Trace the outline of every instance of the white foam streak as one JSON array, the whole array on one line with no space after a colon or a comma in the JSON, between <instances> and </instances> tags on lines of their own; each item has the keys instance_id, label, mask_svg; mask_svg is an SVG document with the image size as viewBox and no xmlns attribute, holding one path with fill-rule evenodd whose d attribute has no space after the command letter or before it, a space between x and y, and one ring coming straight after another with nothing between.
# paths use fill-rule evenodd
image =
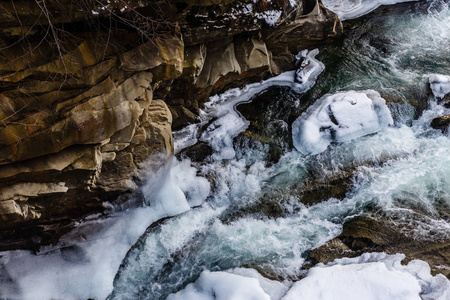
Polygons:
<instances>
[{"instance_id":1,"label":"white foam streak","mask_svg":"<svg viewBox=\"0 0 450 300\"><path fill-rule=\"evenodd\" d=\"M94 228L100 232L83 231L86 235L82 240L78 242L76 247L60 250L56 250L42 255L32 255L27 251L12 251L3 253L0 262L4 271L8 273L18 288L18 294L1 294L2 297L27 300L42 299L86 299L90 298L103 299L111 292L113 280L123 258L130 248L150 224L166 215L149 207L137 209L131 212L105 220L88 222L83 224L84 229Z\"/></svg>"},{"instance_id":2,"label":"white foam streak","mask_svg":"<svg viewBox=\"0 0 450 300\"><path fill-rule=\"evenodd\" d=\"M144 240L127 255L124 266L115 282L115 287L112 299L134 299L138 297L141 287L136 283L144 278L149 281L162 269L167 262L171 260L171 256L182 249L187 243L193 239L195 235L200 233L208 229L212 220L223 212L223 209L214 209L206 204L195 210L191 210L180 216L169 220L165 223L153 234L147 235ZM145 287L151 289L158 289L160 288L157 283Z\"/></svg>"}]
</instances>

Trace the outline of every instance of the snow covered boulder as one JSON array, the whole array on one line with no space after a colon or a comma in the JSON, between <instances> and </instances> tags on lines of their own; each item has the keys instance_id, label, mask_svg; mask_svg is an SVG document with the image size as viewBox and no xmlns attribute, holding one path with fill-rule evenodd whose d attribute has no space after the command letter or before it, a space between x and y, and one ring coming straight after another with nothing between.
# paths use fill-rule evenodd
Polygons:
<instances>
[{"instance_id":1,"label":"snow covered boulder","mask_svg":"<svg viewBox=\"0 0 450 300\"><path fill-rule=\"evenodd\" d=\"M429 79L430 87L435 98L443 99L447 96L446 95L450 94L450 76L436 74L429 76Z\"/></svg>"},{"instance_id":2,"label":"snow covered boulder","mask_svg":"<svg viewBox=\"0 0 450 300\"><path fill-rule=\"evenodd\" d=\"M317 154L323 152L333 142L345 142L360 137L377 132L394 123L390 112L384 100L377 91L369 90L365 91L348 91L325 95L308 108L306 112L296 119L292 125L292 131L293 143L296 149L304 154Z\"/></svg>"}]
</instances>

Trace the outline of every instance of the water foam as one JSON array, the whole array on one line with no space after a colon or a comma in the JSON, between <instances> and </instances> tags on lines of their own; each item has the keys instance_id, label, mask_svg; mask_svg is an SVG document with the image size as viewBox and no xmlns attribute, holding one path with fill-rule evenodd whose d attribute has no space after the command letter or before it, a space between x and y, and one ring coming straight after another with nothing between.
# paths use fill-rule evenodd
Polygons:
<instances>
[{"instance_id":1,"label":"water foam","mask_svg":"<svg viewBox=\"0 0 450 300\"><path fill-rule=\"evenodd\" d=\"M113 288L113 280L122 261L126 254L150 224L166 217L182 213L203 202L209 194L210 186L206 179L196 176L197 170L187 161L181 162L173 161L170 167L160 171L155 180L149 181L142 189L149 206L137 208L133 210L117 213L105 218L86 220L79 224L76 232L63 236L57 246L47 252L43 252L37 255L33 255L28 251L11 251L1 253L0 262L3 276L10 277L7 290L0 290L0 296L15 299L86 299L90 298L105 299Z\"/></svg>"}]
</instances>

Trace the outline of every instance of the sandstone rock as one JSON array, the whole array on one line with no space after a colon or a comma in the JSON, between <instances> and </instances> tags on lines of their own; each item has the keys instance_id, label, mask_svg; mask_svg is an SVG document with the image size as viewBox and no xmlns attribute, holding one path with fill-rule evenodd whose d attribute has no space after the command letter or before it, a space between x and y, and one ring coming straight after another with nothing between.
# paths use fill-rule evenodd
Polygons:
<instances>
[{"instance_id":1,"label":"sandstone rock","mask_svg":"<svg viewBox=\"0 0 450 300\"><path fill-rule=\"evenodd\" d=\"M183 74L193 77L193 82L195 82L198 76L202 70L205 62L206 54L206 46L203 44L186 48L185 49L185 55L183 65Z\"/></svg>"},{"instance_id":2,"label":"sandstone rock","mask_svg":"<svg viewBox=\"0 0 450 300\"><path fill-rule=\"evenodd\" d=\"M97 170L101 164L100 153L97 148L90 146L83 146L79 147L71 147L63 150L55 154L32 159L22 162L18 162L0 166L0 182L11 181L16 177L23 177L26 175L31 177L37 177L39 173L50 172L60 172L64 170L74 169L85 170Z\"/></svg>"},{"instance_id":3,"label":"sandstone rock","mask_svg":"<svg viewBox=\"0 0 450 300\"><path fill-rule=\"evenodd\" d=\"M203 88L214 85L221 77L230 73L241 73L242 70L236 58L234 47L234 43L231 41L223 41L208 49L206 58L205 63L201 72L195 84L197 88Z\"/></svg>"},{"instance_id":4,"label":"sandstone rock","mask_svg":"<svg viewBox=\"0 0 450 300\"><path fill-rule=\"evenodd\" d=\"M341 21L338 18L336 14L325 8L322 4L316 1L314 7L309 13L298 16L293 21L284 23L273 30L265 30L263 33L263 38L267 45L269 51L278 53L283 51L284 49L288 49L292 52L297 52L308 47L313 44L317 44L321 42L326 42L333 38L337 38L342 34L343 28Z\"/></svg>"},{"instance_id":5,"label":"sandstone rock","mask_svg":"<svg viewBox=\"0 0 450 300\"><path fill-rule=\"evenodd\" d=\"M93 97L73 107L63 114L64 119L42 130L35 130L35 126L23 125L11 124L0 130L0 144L4 146L0 150L0 163L14 162L57 152L69 146L76 144L93 144L100 143L126 127L139 118L144 111L134 99L143 94L150 83L144 75L138 74L118 85L110 84L111 90L107 93ZM98 94L91 90L75 98L80 99ZM83 100L69 100L68 104L79 102ZM62 111L64 106L60 105L56 109ZM29 149L35 149L30 153Z\"/></svg>"},{"instance_id":6,"label":"sandstone rock","mask_svg":"<svg viewBox=\"0 0 450 300\"><path fill-rule=\"evenodd\" d=\"M35 197L44 194L48 194L63 193L67 192L68 188L63 181L58 183L22 183L6 187L0 188L0 220L5 221L18 220L16 219L25 220L36 219L40 217L42 208L33 205L26 202L29 197Z\"/></svg>"},{"instance_id":7,"label":"sandstone rock","mask_svg":"<svg viewBox=\"0 0 450 300\"><path fill-rule=\"evenodd\" d=\"M78 26L85 23L87 13L72 9L78 4L67 0L46 2L51 18L41 18L42 10L34 1L19 0L0 4L0 25L0 82L2 89L0 96L0 186L4 199L0 198L0 219L9 221L0 223L0 249L28 248L55 242L63 232L67 232L74 220L88 214L105 211L113 203L120 207L129 192L135 191L139 184L165 164L173 153L172 127L177 128L196 121L199 110L211 94L266 78L271 73L279 73L294 61L292 51L309 43L314 43L339 34L339 24L330 13L314 3L316 10L307 16L291 19L287 17L292 11L286 1L266 1L264 7L249 0L205 0L155 1L146 0L131 3L122 14L120 4L112 3L116 16L111 20L107 14L87 12L96 23L112 29L106 33L91 25ZM148 34L139 34L139 29L150 24L126 23L122 22L134 9L147 20L155 16L154 6L161 8L161 32L152 31ZM279 27L269 27L262 14L264 8L280 10ZM65 29L61 34L47 38L42 33L51 29L48 22ZM268 202L266 212L273 215L281 213L278 206ZM313 2L304 0L297 10L299 16ZM203 149L195 156L205 156L210 149ZM246 5L252 5L252 12L241 9ZM290 34L295 37L291 45L286 37ZM27 44L20 42L25 33ZM279 33L270 36L271 30Z\"/></svg>"},{"instance_id":8,"label":"sandstone rock","mask_svg":"<svg viewBox=\"0 0 450 300\"><path fill-rule=\"evenodd\" d=\"M253 69L270 66L270 57L271 53L267 49L266 45L264 42L253 37L249 37L244 39L239 39L236 43L235 48L236 56L242 71L244 72L248 70Z\"/></svg>"},{"instance_id":9,"label":"sandstone rock","mask_svg":"<svg viewBox=\"0 0 450 300\"><path fill-rule=\"evenodd\" d=\"M122 69L128 71L140 71L151 70L155 77L160 80L166 80L175 78L180 76L183 70L184 52L184 45L182 39L178 37L166 34L158 37L128 52L124 53L121 57Z\"/></svg>"}]
</instances>

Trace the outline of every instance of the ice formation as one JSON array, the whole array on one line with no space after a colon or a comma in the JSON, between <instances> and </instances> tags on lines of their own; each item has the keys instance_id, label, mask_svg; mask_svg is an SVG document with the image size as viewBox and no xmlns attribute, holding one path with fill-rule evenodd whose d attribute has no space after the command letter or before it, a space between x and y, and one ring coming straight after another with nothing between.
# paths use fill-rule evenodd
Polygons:
<instances>
[{"instance_id":1,"label":"ice formation","mask_svg":"<svg viewBox=\"0 0 450 300\"><path fill-rule=\"evenodd\" d=\"M304 154L317 154L324 151L333 142L345 142L360 137L377 132L393 124L393 120L390 112L384 100L377 91L370 90L365 91L349 91L326 95L318 100L311 106L298 118L294 122L292 126L292 132L293 142L296 149Z\"/></svg>"},{"instance_id":2,"label":"ice formation","mask_svg":"<svg viewBox=\"0 0 450 300\"><path fill-rule=\"evenodd\" d=\"M441 99L445 97L448 94L450 94L450 76L441 75L437 74L433 74L435 75L430 75L429 79L430 87L434 96Z\"/></svg>"},{"instance_id":3,"label":"ice formation","mask_svg":"<svg viewBox=\"0 0 450 300\"><path fill-rule=\"evenodd\" d=\"M200 112L200 116L202 123L197 126L201 126L210 121L211 119L216 118L206 129L200 137L201 141L208 142L214 151L213 158L217 160L226 159L232 159L235 155L232 143L234 137L247 128L249 124L235 109L236 105L249 101L254 96L272 86L288 86L300 93L306 92L314 85L317 77L325 68L323 64L314 58L318 53L317 49L310 51L305 50L300 52L297 56L300 66L299 70L286 72L262 82L250 84L241 89L237 88L229 90L223 94L214 96L210 98L211 101L205 104L205 109ZM195 134L199 131L190 126L189 128L177 134L192 139L196 140ZM183 148L187 143L185 138L181 144L177 145L177 149Z\"/></svg>"},{"instance_id":4,"label":"ice formation","mask_svg":"<svg viewBox=\"0 0 450 300\"><path fill-rule=\"evenodd\" d=\"M382 5L391 5L404 2L416 1L418 0L322 0L324 6L336 13L341 20L354 19L369 13L377 8Z\"/></svg>"}]
</instances>

